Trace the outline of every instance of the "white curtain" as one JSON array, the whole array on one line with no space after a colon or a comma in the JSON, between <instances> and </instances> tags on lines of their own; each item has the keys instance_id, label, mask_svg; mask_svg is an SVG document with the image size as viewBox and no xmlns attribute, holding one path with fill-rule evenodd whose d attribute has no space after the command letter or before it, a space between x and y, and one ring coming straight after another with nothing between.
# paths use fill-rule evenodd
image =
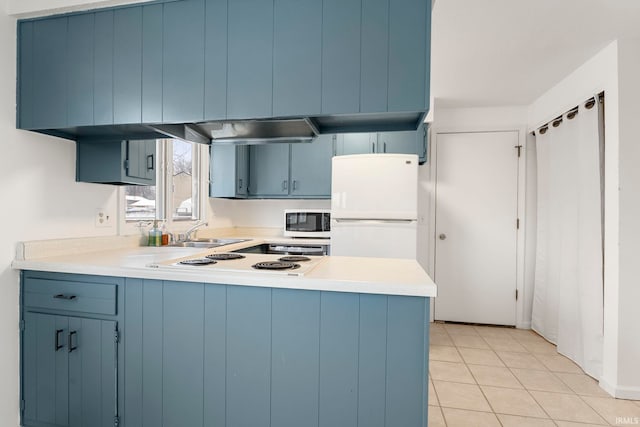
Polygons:
<instances>
[{"instance_id":1,"label":"white curtain","mask_svg":"<svg viewBox=\"0 0 640 427\"><path fill-rule=\"evenodd\" d=\"M602 136L600 114L600 103L596 102L589 110L582 103L573 119L566 113L557 127L550 123L546 132L536 131L537 163L538 170L537 241L534 296L532 318L532 328L550 341L556 344L558 352L570 358L583 368L585 372L595 378L600 379L602 367L603 307L602 207L600 148Z\"/></svg>"}]
</instances>

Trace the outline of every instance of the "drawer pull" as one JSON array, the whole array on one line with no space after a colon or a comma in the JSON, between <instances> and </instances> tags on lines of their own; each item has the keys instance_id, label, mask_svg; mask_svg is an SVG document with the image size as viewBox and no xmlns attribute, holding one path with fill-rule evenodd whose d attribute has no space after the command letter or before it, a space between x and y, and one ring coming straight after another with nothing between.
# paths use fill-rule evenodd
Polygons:
<instances>
[{"instance_id":1,"label":"drawer pull","mask_svg":"<svg viewBox=\"0 0 640 427\"><path fill-rule=\"evenodd\" d=\"M65 330L61 329L57 329L55 335L55 351L57 351L63 348L64 346L60 344L60 334Z\"/></svg>"},{"instance_id":2,"label":"drawer pull","mask_svg":"<svg viewBox=\"0 0 640 427\"><path fill-rule=\"evenodd\" d=\"M76 346L73 345L73 337L76 336L77 336L77 331L71 331L68 336L69 347L68 352L70 353L78 348L76 344Z\"/></svg>"},{"instance_id":3,"label":"drawer pull","mask_svg":"<svg viewBox=\"0 0 640 427\"><path fill-rule=\"evenodd\" d=\"M58 294L53 297L56 299L73 300L77 298L76 295L68 295L62 294Z\"/></svg>"}]
</instances>

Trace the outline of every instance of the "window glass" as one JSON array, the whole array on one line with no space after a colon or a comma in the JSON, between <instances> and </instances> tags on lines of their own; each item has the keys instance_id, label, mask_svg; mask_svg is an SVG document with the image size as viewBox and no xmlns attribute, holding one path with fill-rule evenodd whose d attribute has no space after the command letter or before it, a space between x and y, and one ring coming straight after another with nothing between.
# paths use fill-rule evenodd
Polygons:
<instances>
[{"instance_id":1,"label":"window glass","mask_svg":"<svg viewBox=\"0 0 640 427\"><path fill-rule=\"evenodd\" d=\"M125 219L128 221L151 220L156 219L156 186L137 186L133 185L124 187L125 193Z\"/></svg>"},{"instance_id":2,"label":"window glass","mask_svg":"<svg viewBox=\"0 0 640 427\"><path fill-rule=\"evenodd\" d=\"M193 202L197 197L196 191L194 191L193 166L193 143L190 143L178 140L173 140L172 170L172 176L171 197L173 209L173 220L190 220L194 218L193 211Z\"/></svg>"}]
</instances>

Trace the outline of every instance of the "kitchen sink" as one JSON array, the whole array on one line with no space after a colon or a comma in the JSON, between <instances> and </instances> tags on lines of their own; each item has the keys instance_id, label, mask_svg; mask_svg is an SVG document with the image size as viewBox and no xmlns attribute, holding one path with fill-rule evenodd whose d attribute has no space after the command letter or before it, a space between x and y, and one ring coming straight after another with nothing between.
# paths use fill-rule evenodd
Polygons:
<instances>
[{"instance_id":1,"label":"kitchen sink","mask_svg":"<svg viewBox=\"0 0 640 427\"><path fill-rule=\"evenodd\" d=\"M251 239L221 239L211 238L212 239L203 238L201 239L196 239L185 241L179 241L174 243L168 246L177 247L184 247L207 248L212 248L244 242Z\"/></svg>"}]
</instances>

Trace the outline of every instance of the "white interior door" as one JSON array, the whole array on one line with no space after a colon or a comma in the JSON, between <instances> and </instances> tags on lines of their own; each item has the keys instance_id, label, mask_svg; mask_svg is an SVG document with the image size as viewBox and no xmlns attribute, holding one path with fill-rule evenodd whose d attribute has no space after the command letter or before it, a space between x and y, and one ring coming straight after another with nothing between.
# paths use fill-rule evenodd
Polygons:
<instances>
[{"instance_id":1,"label":"white interior door","mask_svg":"<svg viewBox=\"0 0 640 427\"><path fill-rule=\"evenodd\" d=\"M505 325L515 325L516 313L517 194L518 188L518 132L504 132L450 133L437 134L435 280L438 287L438 295L435 301L434 316L436 320Z\"/></svg>"}]
</instances>

